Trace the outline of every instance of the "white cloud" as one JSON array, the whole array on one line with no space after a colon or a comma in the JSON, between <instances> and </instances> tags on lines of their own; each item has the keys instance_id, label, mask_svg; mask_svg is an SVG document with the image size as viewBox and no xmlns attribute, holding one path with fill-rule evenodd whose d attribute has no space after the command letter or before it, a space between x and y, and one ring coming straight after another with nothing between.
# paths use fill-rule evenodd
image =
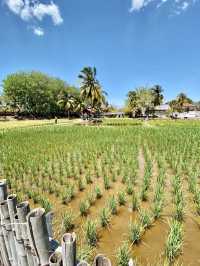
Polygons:
<instances>
[{"instance_id":1,"label":"white cloud","mask_svg":"<svg viewBox=\"0 0 200 266\"><path fill-rule=\"evenodd\" d=\"M57 25L61 24L63 21L62 16L61 18L60 12L58 6L51 2L51 4L44 4L40 3L36 4L32 10L33 14L38 20L42 20L45 15L47 15L51 16L52 19L54 24Z\"/></svg>"},{"instance_id":2,"label":"white cloud","mask_svg":"<svg viewBox=\"0 0 200 266\"><path fill-rule=\"evenodd\" d=\"M59 7L52 1L48 4L41 3L40 0L5 0L5 2L10 10L14 13L20 16L24 21L37 20L42 21L45 16L50 16L54 24L54 25L58 25L62 23L63 19L60 12Z\"/></svg>"},{"instance_id":3,"label":"white cloud","mask_svg":"<svg viewBox=\"0 0 200 266\"><path fill-rule=\"evenodd\" d=\"M130 11L130 12L134 11L139 10L144 6L144 0L132 0L132 5Z\"/></svg>"},{"instance_id":4,"label":"white cloud","mask_svg":"<svg viewBox=\"0 0 200 266\"><path fill-rule=\"evenodd\" d=\"M181 6L182 10L186 10L188 8L189 4L188 2L183 2L182 7Z\"/></svg>"},{"instance_id":5,"label":"white cloud","mask_svg":"<svg viewBox=\"0 0 200 266\"><path fill-rule=\"evenodd\" d=\"M155 7L159 8L162 6L164 5L162 4L168 3L171 5L172 11L173 13L178 14L179 14L187 9L189 9L187 8L195 3L195 0L187 0L189 1L181 0L171 0L173 1L165 0L131 0L131 7L130 11L133 12L133 11L137 11L141 10L141 9L146 7L151 3L153 2L156 3Z\"/></svg>"},{"instance_id":6,"label":"white cloud","mask_svg":"<svg viewBox=\"0 0 200 266\"><path fill-rule=\"evenodd\" d=\"M10 10L16 14L17 14L19 15L24 5L24 2L21 0L6 0L6 3Z\"/></svg>"},{"instance_id":7,"label":"white cloud","mask_svg":"<svg viewBox=\"0 0 200 266\"><path fill-rule=\"evenodd\" d=\"M44 34L44 30L40 27L33 27L33 33L38 36L43 36Z\"/></svg>"}]
</instances>

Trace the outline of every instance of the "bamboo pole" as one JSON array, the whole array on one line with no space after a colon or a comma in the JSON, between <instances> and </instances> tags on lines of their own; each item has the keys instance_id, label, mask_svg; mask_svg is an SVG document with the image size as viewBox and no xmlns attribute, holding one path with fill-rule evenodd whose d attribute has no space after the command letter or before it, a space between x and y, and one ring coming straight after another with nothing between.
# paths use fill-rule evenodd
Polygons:
<instances>
[{"instance_id":1,"label":"bamboo pole","mask_svg":"<svg viewBox=\"0 0 200 266\"><path fill-rule=\"evenodd\" d=\"M16 235L16 243L17 251L20 263L21 266L28 266L28 261L26 251L25 249L23 240L22 235L21 229L20 227L18 215L15 215L14 220L15 229Z\"/></svg>"},{"instance_id":2,"label":"bamboo pole","mask_svg":"<svg viewBox=\"0 0 200 266\"><path fill-rule=\"evenodd\" d=\"M61 266L62 264L62 253L58 251L56 251L50 256L49 261L49 266Z\"/></svg>"},{"instance_id":3,"label":"bamboo pole","mask_svg":"<svg viewBox=\"0 0 200 266\"><path fill-rule=\"evenodd\" d=\"M15 239L14 234L12 230L10 217L9 215L8 204L6 200L5 200L0 203L1 214L1 218L3 226L3 230L4 240L6 244L7 251L9 256L9 258L11 265L16 266L18 266L18 261L16 249L15 243Z\"/></svg>"},{"instance_id":4,"label":"bamboo pole","mask_svg":"<svg viewBox=\"0 0 200 266\"><path fill-rule=\"evenodd\" d=\"M7 199L7 187L6 180L4 179L2 180L0 180L0 202L1 202Z\"/></svg>"},{"instance_id":5,"label":"bamboo pole","mask_svg":"<svg viewBox=\"0 0 200 266\"><path fill-rule=\"evenodd\" d=\"M66 235L65 233L62 239L62 250L63 262L63 266L75 266L76 264L76 237L75 233L67 233Z\"/></svg>"},{"instance_id":6,"label":"bamboo pole","mask_svg":"<svg viewBox=\"0 0 200 266\"><path fill-rule=\"evenodd\" d=\"M28 235L27 222L27 218L26 218L29 212L30 212L30 208L29 203L30 202L26 201L18 204L16 208L17 208L17 213L19 221L21 234L23 242L27 257L28 265L30 266L34 266L33 253L32 255L31 248Z\"/></svg>"},{"instance_id":7,"label":"bamboo pole","mask_svg":"<svg viewBox=\"0 0 200 266\"><path fill-rule=\"evenodd\" d=\"M47 227L45 214L45 210L41 208L39 208L31 211L27 216L28 230L29 238L32 249L37 257L38 261L38 264L42 266L48 265L49 261L50 253L49 255L50 249L50 247L48 233Z\"/></svg>"},{"instance_id":8,"label":"bamboo pole","mask_svg":"<svg viewBox=\"0 0 200 266\"><path fill-rule=\"evenodd\" d=\"M12 265L10 264L8 252L5 241L4 236L3 219L1 213L1 208L0 211L0 251L3 265L8 266ZM0 180L0 203L5 200L6 200L7 196L7 187L6 180Z\"/></svg>"},{"instance_id":9,"label":"bamboo pole","mask_svg":"<svg viewBox=\"0 0 200 266\"><path fill-rule=\"evenodd\" d=\"M50 213L49 211L46 215L46 221L48 234L49 238L51 238L52 240L53 236L53 231L52 224L53 216L53 212L51 211Z\"/></svg>"},{"instance_id":10,"label":"bamboo pole","mask_svg":"<svg viewBox=\"0 0 200 266\"><path fill-rule=\"evenodd\" d=\"M111 261L103 255L97 255L94 260L93 266L111 266Z\"/></svg>"}]
</instances>

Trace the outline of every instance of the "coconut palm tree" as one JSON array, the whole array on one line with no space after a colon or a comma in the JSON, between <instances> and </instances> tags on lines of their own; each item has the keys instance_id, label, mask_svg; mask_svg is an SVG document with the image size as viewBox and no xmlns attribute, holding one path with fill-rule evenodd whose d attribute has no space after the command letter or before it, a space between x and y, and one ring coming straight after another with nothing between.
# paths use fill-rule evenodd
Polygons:
<instances>
[{"instance_id":1,"label":"coconut palm tree","mask_svg":"<svg viewBox=\"0 0 200 266\"><path fill-rule=\"evenodd\" d=\"M84 101L88 102L91 106L93 108L94 108L100 105L105 101L105 91L102 90L99 82L96 77L97 73L96 69L94 66L93 68L89 67L84 67L78 77L81 79L81 83L80 94Z\"/></svg>"},{"instance_id":2,"label":"coconut palm tree","mask_svg":"<svg viewBox=\"0 0 200 266\"><path fill-rule=\"evenodd\" d=\"M164 97L162 93L163 93L163 90L161 86L159 85L155 85L152 89L152 91L154 95L154 102L153 100L154 106L158 106L162 104Z\"/></svg>"},{"instance_id":3,"label":"coconut palm tree","mask_svg":"<svg viewBox=\"0 0 200 266\"><path fill-rule=\"evenodd\" d=\"M68 115L68 120L70 117L70 113L73 109L74 111L76 99L66 91L64 91L60 96L59 94L59 99L57 103L60 107L61 107L66 111Z\"/></svg>"}]
</instances>

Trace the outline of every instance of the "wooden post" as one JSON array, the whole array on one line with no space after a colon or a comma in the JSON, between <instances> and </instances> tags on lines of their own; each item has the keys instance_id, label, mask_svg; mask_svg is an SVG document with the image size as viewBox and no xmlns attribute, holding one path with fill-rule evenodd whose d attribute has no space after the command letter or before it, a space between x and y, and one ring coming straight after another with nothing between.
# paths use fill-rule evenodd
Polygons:
<instances>
[{"instance_id":1,"label":"wooden post","mask_svg":"<svg viewBox=\"0 0 200 266\"><path fill-rule=\"evenodd\" d=\"M49 240L47 227L45 214L45 210L41 208L38 208L33 210L28 214L27 219L28 227L29 241L30 239L31 246L36 255L38 259L38 264L42 266L48 265L49 261L50 253L49 255L50 249Z\"/></svg>"},{"instance_id":2,"label":"wooden post","mask_svg":"<svg viewBox=\"0 0 200 266\"><path fill-rule=\"evenodd\" d=\"M63 266L75 266L76 264L76 237L75 233L68 233L64 235L62 239L62 250L63 262Z\"/></svg>"},{"instance_id":3,"label":"wooden post","mask_svg":"<svg viewBox=\"0 0 200 266\"><path fill-rule=\"evenodd\" d=\"M94 264L92 265L97 266L111 266L111 261L107 258L102 255L97 255L94 260Z\"/></svg>"}]
</instances>

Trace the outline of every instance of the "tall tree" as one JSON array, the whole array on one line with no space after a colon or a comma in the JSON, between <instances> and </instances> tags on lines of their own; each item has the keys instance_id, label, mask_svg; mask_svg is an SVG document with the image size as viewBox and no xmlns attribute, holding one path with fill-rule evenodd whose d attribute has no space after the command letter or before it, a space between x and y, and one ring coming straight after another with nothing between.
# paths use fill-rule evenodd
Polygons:
<instances>
[{"instance_id":1,"label":"tall tree","mask_svg":"<svg viewBox=\"0 0 200 266\"><path fill-rule=\"evenodd\" d=\"M192 104L193 102L185 93L181 93L176 97L177 98L169 102L170 106L172 110L173 111L182 112L184 110L184 106L188 104Z\"/></svg>"},{"instance_id":2,"label":"tall tree","mask_svg":"<svg viewBox=\"0 0 200 266\"><path fill-rule=\"evenodd\" d=\"M102 90L99 82L96 77L97 73L96 68L86 67L81 71L81 72L78 77L81 79L81 84L80 91L81 97L93 107L99 107L105 100L105 91Z\"/></svg>"},{"instance_id":3,"label":"tall tree","mask_svg":"<svg viewBox=\"0 0 200 266\"><path fill-rule=\"evenodd\" d=\"M66 111L68 115L68 120L70 117L70 112L74 109L75 109L76 100L75 97L70 94L66 91L63 91L59 96L58 105Z\"/></svg>"},{"instance_id":4,"label":"tall tree","mask_svg":"<svg viewBox=\"0 0 200 266\"><path fill-rule=\"evenodd\" d=\"M152 110L154 106L154 96L155 96L152 90L152 89L147 88L143 87L139 87L141 88L138 88L134 91L130 91L128 94L128 105L132 112L136 114L137 113L142 113L143 116L148 115L150 110Z\"/></svg>"},{"instance_id":5,"label":"tall tree","mask_svg":"<svg viewBox=\"0 0 200 266\"><path fill-rule=\"evenodd\" d=\"M6 100L13 109L21 113L24 113L29 115L50 117L63 113L63 109L59 108L58 103L58 95L62 95L62 92L67 91L73 96L79 95L79 91L75 88L70 86L60 79L54 78L40 72L19 72L12 74L8 75L3 82L3 94Z\"/></svg>"},{"instance_id":6,"label":"tall tree","mask_svg":"<svg viewBox=\"0 0 200 266\"><path fill-rule=\"evenodd\" d=\"M154 106L158 106L162 104L164 98L163 94L163 90L161 86L159 85L155 85L152 89L152 91L154 95L154 100L153 102Z\"/></svg>"}]
</instances>

